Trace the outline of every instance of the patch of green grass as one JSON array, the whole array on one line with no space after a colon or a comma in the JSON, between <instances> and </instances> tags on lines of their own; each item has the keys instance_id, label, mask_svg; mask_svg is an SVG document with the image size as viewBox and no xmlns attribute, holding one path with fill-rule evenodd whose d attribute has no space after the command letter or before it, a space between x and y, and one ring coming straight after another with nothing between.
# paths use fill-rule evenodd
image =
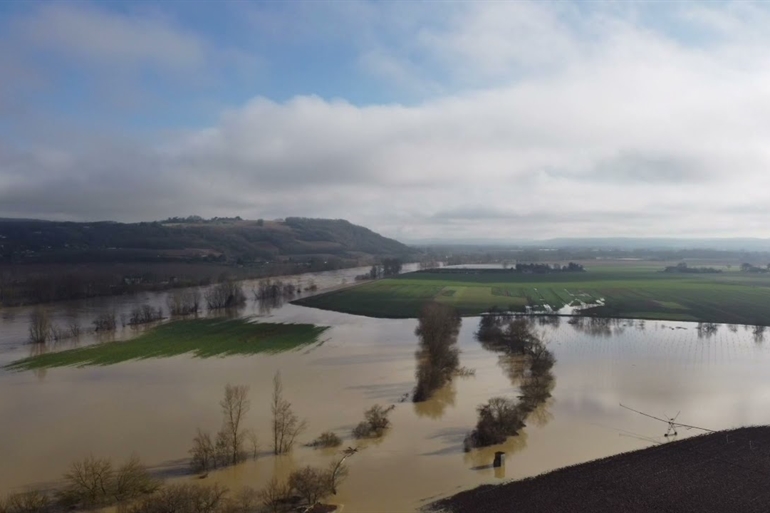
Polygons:
<instances>
[{"instance_id":1,"label":"patch of green grass","mask_svg":"<svg viewBox=\"0 0 770 513\"><path fill-rule=\"evenodd\" d=\"M252 323L242 319L195 319L177 321L161 325L129 341L111 342L69 350L48 353L18 360L5 367L14 370L22 370L68 366L110 365L133 360L167 357L189 354L203 358L218 356L247 355L266 352L271 353L290 350L316 342L319 336L328 328L304 324Z\"/></svg>"},{"instance_id":2,"label":"patch of green grass","mask_svg":"<svg viewBox=\"0 0 770 513\"><path fill-rule=\"evenodd\" d=\"M651 265L605 266L598 264L581 273L525 274L494 272L449 273L438 270L410 273L379 281L302 299L296 302L306 306L375 317L396 318L416 317L422 305L429 301L437 301L455 306L463 316L477 315L494 307L523 312L527 306L539 308L547 305L556 310L577 300L591 302L602 299L605 304L588 309L586 313L594 316L660 319L675 319L735 324L770 325L770 275L748 275L736 272L726 272L719 274L682 274L661 272L664 266ZM454 290L451 296L441 294L441 290Z\"/></svg>"}]
</instances>

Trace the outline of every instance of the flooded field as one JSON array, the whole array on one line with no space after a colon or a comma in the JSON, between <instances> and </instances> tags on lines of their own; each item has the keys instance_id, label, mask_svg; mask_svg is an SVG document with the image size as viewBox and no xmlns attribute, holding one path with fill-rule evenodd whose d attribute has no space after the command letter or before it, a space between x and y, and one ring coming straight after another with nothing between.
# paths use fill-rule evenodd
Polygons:
<instances>
[{"instance_id":1,"label":"flooded field","mask_svg":"<svg viewBox=\"0 0 770 513\"><path fill-rule=\"evenodd\" d=\"M197 429L217 430L222 418L218 403L226 383L250 385L251 409L244 424L258 433L261 447L258 459L209 474L206 482L220 482L234 489L243 486L262 487L273 475L284 476L300 465L327 466L337 452L298 446L290 456L273 457L270 451L270 398L274 372L281 371L285 395L298 415L310 424L300 441L305 444L322 432L332 430L344 438L343 447L358 446L362 449L348 460L350 475L332 501L350 512L415 511L426 502L476 485L531 476L549 470L665 441L666 425L620 407L620 403L659 417L679 415L679 422L716 429L770 422L770 343L750 327L722 325L706 334L692 323L584 320L573 324L566 318L539 327L555 356L553 397L533 412L522 432L503 445L463 453L463 439L476 423L476 407L494 396L517 397L518 383L512 383L507 362L474 339L480 318L464 318L459 336L460 365L475 370L475 377L457 377L426 403L400 402L415 387L416 320L371 319L285 304L269 306L250 301L238 315L278 322L298 322L329 326L320 344L288 353L201 359L185 356L122 363L105 367L65 368L19 372L0 370L0 493L55 484L72 461L90 454L123 459L135 454L168 480L190 481L186 458ZM100 311L113 308L124 313L141 301L165 306L165 293L52 305L54 321L77 317L85 327ZM0 366L31 354L26 342L29 309L1 310L0 329ZM349 433L363 417L363 411L376 403L393 406L392 427L382 439L358 442ZM312 279L321 290L352 282L359 269L300 277L306 284ZM506 452L505 470L491 468L495 450ZM129 338L137 333L132 328L119 328L117 338ZM79 344L97 343L98 339L83 337ZM679 430L679 438L699 432Z\"/></svg>"}]
</instances>

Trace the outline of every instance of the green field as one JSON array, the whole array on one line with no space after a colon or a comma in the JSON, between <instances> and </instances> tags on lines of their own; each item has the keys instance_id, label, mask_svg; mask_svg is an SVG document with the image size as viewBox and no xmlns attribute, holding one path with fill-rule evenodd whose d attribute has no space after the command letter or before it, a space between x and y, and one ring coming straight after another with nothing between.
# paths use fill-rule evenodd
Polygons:
<instances>
[{"instance_id":1,"label":"green field","mask_svg":"<svg viewBox=\"0 0 770 513\"><path fill-rule=\"evenodd\" d=\"M555 311L578 300L587 303L603 300L604 304L587 309L582 313L593 316L694 321L757 325L770 325L770 275L728 271L718 274L694 274L662 273L663 265L624 265L587 266L584 273L531 274L470 272L466 274L451 274L440 271L424 271L406 274L307 298L297 301L301 305L373 317L394 318L416 317L421 305L428 301L437 301L455 306L463 316L477 315L494 307L524 312L527 306L542 310L546 305Z\"/></svg>"},{"instance_id":2,"label":"green field","mask_svg":"<svg viewBox=\"0 0 770 513\"><path fill-rule=\"evenodd\" d=\"M243 319L226 320L220 319L193 319L173 322L156 327L134 339L117 342L109 342L97 345L39 355L12 362L6 367L13 370L21 370L68 366L109 365L132 360L175 356L189 353L194 356L204 358L218 356L243 355L286 351L316 342L321 334L328 328L304 324L251 323Z\"/></svg>"}]
</instances>

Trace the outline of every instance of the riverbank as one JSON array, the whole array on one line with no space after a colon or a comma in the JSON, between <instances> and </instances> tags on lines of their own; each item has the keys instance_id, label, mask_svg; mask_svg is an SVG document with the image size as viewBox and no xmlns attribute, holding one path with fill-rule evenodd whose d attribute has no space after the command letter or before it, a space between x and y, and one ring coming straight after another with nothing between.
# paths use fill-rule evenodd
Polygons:
<instances>
[{"instance_id":1,"label":"riverbank","mask_svg":"<svg viewBox=\"0 0 770 513\"><path fill-rule=\"evenodd\" d=\"M157 326L133 339L53 352L32 356L13 362L5 367L11 370L28 370L69 366L110 365L133 360L168 357L190 354L200 358L219 356L246 355L261 353L275 353L294 349L314 343L327 328L307 324L253 323L245 319L232 319L211 318L180 320Z\"/></svg>"},{"instance_id":2,"label":"riverbank","mask_svg":"<svg viewBox=\"0 0 770 513\"><path fill-rule=\"evenodd\" d=\"M764 306L770 303L770 275L729 271L711 274L663 273L664 267L646 265L620 267L612 265L595 264L586 268L586 272L564 272L545 274L516 273L499 269L489 270L442 269L413 272L344 290L329 292L297 300L296 304L310 307L378 318L415 318L424 302L435 301L453 306L464 316L475 316L495 308L513 312L558 315L582 315L596 317L770 326L770 311Z\"/></svg>"},{"instance_id":3,"label":"riverbank","mask_svg":"<svg viewBox=\"0 0 770 513\"><path fill-rule=\"evenodd\" d=\"M715 513L738 512L745 513L766 512L770 503L770 489L766 486L770 473L770 426L760 426L718 432L663 444L553 471L539 476L502 485L487 485L463 492L432 504L428 510L457 513L481 511L491 513L515 510L533 513L613 513L684 512Z\"/></svg>"}]
</instances>

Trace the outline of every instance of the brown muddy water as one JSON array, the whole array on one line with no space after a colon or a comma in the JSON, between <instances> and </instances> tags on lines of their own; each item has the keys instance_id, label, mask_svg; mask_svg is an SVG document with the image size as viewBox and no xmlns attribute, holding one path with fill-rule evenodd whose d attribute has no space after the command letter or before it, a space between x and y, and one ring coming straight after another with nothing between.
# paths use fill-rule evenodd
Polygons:
<instances>
[{"instance_id":1,"label":"brown muddy water","mask_svg":"<svg viewBox=\"0 0 770 513\"><path fill-rule=\"evenodd\" d=\"M218 404L226 382L250 385L251 410L245 424L259 433L261 456L236 467L210 473L204 482L260 488L274 475L285 476L295 467L309 465L327 466L336 456L335 451L297 447L290 456L276 458L269 453L271 380L276 370L282 373L285 395L310 426L300 441L308 442L324 431L333 430L345 439L343 447L360 445L349 434L366 409L376 403L396 406L391 416L393 426L382 439L361 443L361 450L348 460L350 475L331 502L343 505L346 512L410 512L435 499L476 485L526 477L549 470L665 441L666 425L621 408L621 403L657 416L675 416L679 411L679 422L716 429L770 422L770 345L744 327L722 326L708 338L689 323L623 321L573 325L562 319L558 326L541 326L557 359L553 397L532 414L520 435L499 446L464 454L461 441L476 423L476 407L493 396L517 397L519 388L509 380L504 361L474 340L479 318L464 318L459 339L461 365L475 370L475 377L457 378L426 403L399 402L415 385L416 320L371 319L289 305L268 309L251 302L240 314L277 322L307 322L331 326L320 345L284 354L202 359L186 357L129 362L108 367L60 368L36 372L0 372L0 493L56 484L71 462L89 454L124 459L134 454L169 480L188 481L186 456L197 428L217 431L221 420ZM139 301L165 305L165 293L51 305L56 320L78 317L85 326L101 310L114 308L124 313ZM30 354L30 346L26 344L28 309L0 311L0 365ZM322 290L348 282L362 270L349 270L312 276ZM507 452L504 472L490 468L495 450ZM128 338L137 332L125 327L117 337ZM679 438L698 433L680 429ZM79 344L95 343L85 337Z\"/></svg>"}]
</instances>

